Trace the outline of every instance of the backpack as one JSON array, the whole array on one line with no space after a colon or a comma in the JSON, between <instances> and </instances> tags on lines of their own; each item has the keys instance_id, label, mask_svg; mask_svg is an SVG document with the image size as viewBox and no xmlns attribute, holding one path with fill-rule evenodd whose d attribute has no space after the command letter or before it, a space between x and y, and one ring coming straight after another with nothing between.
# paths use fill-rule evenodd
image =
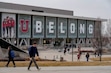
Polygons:
<instances>
[{"instance_id":1,"label":"backpack","mask_svg":"<svg viewBox=\"0 0 111 73\"><path fill-rule=\"evenodd\" d=\"M28 52L30 55L31 47L33 46L29 46L28 48Z\"/></svg>"},{"instance_id":2,"label":"backpack","mask_svg":"<svg viewBox=\"0 0 111 73\"><path fill-rule=\"evenodd\" d=\"M14 58L15 56L15 55L14 51L11 51L11 57Z\"/></svg>"}]
</instances>

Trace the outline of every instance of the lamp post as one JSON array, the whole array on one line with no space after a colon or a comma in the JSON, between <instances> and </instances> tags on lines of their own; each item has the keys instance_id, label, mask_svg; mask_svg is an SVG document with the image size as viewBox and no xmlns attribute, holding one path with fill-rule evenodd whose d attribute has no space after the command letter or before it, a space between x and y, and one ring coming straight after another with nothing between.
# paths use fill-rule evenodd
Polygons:
<instances>
[{"instance_id":1,"label":"lamp post","mask_svg":"<svg viewBox=\"0 0 111 73\"><path fill-rule=\"evenodd\" d=\"M73 41L71 41L71 45L72 51L72 63L73 61Z\"/></svg>"},{"instance_id":2,"label":"lamp post","mask_svg":"<svg viewBox=\"0 0 111 73\"><path fill-rule=\"evenodd\" d=\"M72 63L74 61L73 58L73 56L74 52L73 51L75 50L73 49L77 47L75 46L77 45L73 44L73 40L71 43L72 51Z\"/></svg>"},{"instance_id":3,"label":"lamp post","mask_svg":"<svg viewBox=\"0 0 111 73\"><path fill-rule=\"evenodd\" d=\"M101 62L102 52L102 36L101 29L102 31L101 27L101 23L97 24L99 25L99 31L100 35L99 39L100 37L99 44L100 44L99 47L99 54L100 60Z\"/></svg>"},{"instance_id":4,"label":"lamp post","mask_svg":"<svg viewBox=\"0 0 111 73\"><path fill-rule=\"evenodd\" d=\"M100 54L100 61L101 61L101 56L102 56L102 36L101 36L101 31L100 31L100 49L99 49L99 54ZM100 29L101 30L101 29Z\"/></svg>"}]
</instances>

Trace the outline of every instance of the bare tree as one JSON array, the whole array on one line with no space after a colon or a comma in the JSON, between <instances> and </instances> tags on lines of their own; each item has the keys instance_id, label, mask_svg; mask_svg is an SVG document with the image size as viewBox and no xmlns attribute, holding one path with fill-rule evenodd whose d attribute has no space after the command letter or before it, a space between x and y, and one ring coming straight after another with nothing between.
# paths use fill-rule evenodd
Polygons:
<instances>
[{"instance_id":1,"label":"bare tree","mask_svg":"<svg viewBox=\"0 0 111 73\"><path fill-rule=\"evenodd\" d=\"M106 37L108 38L109 42L110 45L111 43L111 20L110 18L107 22L107 26Z\"/></svg>"},{"instance_id":2,"label":"bare tree","mask_svg":"<svg viewBox=\"0 0 111 73\"><path fill-rule=\"evenodd\" d=\"M95 39L94 46L96 47L96 51L97 51L99 58L100 56L100 60L101 62L102 53L102 49L103 51L102 47L103 49L102 44L103 40L102 33L102 29L103 31L101 21L100 22L98 18L97 21L95 24Z\"/></svg>"}]
</instances>

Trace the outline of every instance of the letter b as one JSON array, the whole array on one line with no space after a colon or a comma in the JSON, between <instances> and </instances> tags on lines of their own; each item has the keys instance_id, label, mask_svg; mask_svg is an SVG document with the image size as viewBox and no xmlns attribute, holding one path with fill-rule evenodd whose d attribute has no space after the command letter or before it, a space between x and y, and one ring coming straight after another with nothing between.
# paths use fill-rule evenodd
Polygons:
<instances>
[{"instance_id":1,"label":"letter b","mask_svg":"<svg viewBox=\"0 0 111 73\"><path fill-rule=\"evenodd\" d=\"M36 33L41 33L42 31L42 22L40 21L36 21Z\"/></svg>"}]
</instances>

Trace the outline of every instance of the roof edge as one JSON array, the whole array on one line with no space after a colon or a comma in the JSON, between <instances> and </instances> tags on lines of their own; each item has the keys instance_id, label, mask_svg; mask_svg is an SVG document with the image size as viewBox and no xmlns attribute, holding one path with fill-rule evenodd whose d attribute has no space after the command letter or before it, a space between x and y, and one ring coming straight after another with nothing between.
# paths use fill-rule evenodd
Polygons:
<instances>
[{"instance_id":1,"label":"roof edge","mask_svg":"<svg viewBox=\"0 0 111 73\"><path fill-rule=\"evenodd\" d=\"M8 9L0 8L0 12L13 13L21 14L34 15L47 16L56 17L67 18L80 19L89 20L100 21L104 22L102 21L107 21L107 19L97 18L88 17L78 16L65 15L59 14L45 13L36 12L26 11L20 10Z\"/></svg>"}]
</instances>

